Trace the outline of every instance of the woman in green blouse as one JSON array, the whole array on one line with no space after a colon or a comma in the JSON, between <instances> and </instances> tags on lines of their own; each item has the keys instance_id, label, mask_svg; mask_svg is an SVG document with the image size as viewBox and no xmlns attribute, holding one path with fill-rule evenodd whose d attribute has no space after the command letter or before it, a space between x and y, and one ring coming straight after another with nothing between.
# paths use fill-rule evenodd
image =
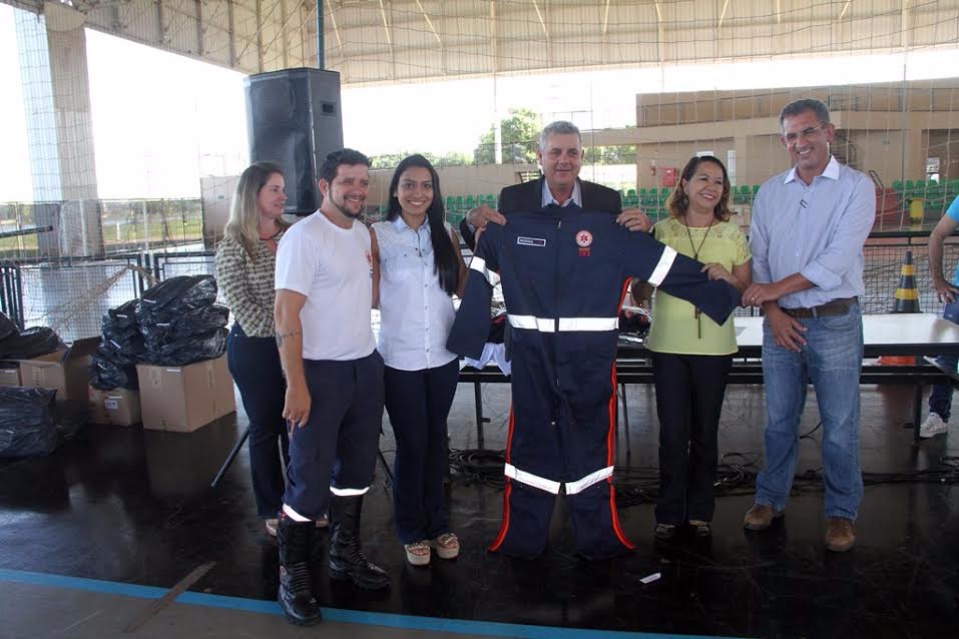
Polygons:
<instances>
[{"instance_id":1,"label":"woman in green blouse","mask_svg":"<svg viewBox=\"0 0 959 639\"><path fill-rule=\"evenodd\" d=\"M689 303L657 290L653 306L653 319L646 346L652 353L660 432L659 458L660 470L660 488L656 511L656 539L671 540L686 523L696 537L705 537L711 534L710 522L714 512L714 485L718 454L717 433L727 377L737 348L732 317L720 326ZM746 238L737 226L729 221L728 205L730 185L725 166L714 156L699 156L691 159L684 168L680 181L666 203L671 216L656 224L652 232L658 240L679 252L702 262L711 279L723 279L742 291L751 283L750 255Z\"/></svg>"},{"instance_id":2,"label":"woman in green blouse","mask_svg":"<svg viewBox=\"0 0 959 639\"><path fill-rule=\"evenodd\" d=\"M275 338L274 305L275 298L274 285L275 257L278 243L289 224L282 219L286 198L282 170L273 163L256 162L243 172L237 185L224 237L218 247L215 264L218 284L234 316L234 324L228 337L227 350L229 368L240 393L250 424L249 451L253 490L259 518L265 519L267 533L275 537L278 513L281 507L285 484L280 457L288 461L288 435L282 414L285 395L285 385Z\"/></svg>"}]
</instances>

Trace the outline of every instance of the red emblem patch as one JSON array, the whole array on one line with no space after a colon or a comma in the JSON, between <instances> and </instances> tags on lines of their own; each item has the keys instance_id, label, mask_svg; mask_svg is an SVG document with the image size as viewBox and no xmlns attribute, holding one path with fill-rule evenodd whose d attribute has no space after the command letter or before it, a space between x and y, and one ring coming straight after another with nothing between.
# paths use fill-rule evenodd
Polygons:
<instances>
[{"instance_id":1,"label":"red emblem patch","mask_svg":"<svg viewBox=\"0 0 959 639\"><path fill-rule=\"evenodd\" d=\"M593 237L591 233L587 230L582 230L576 234L576 243L581 247L585 248L590 246L593 241Z\"/></svg>"}]
</instances>

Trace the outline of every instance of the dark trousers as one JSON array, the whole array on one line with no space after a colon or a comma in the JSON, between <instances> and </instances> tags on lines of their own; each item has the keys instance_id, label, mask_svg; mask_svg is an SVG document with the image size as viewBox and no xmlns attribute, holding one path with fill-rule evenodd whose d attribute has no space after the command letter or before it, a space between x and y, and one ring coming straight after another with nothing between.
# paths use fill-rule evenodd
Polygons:
<instances>
[{"instance_id":1,"label":"dark trousers","mask_svg":"<svg viewBox=\"0 0 959 639\"><path fill-rule=\"evenodd\" d=\"M403 544L434 538L449 531L449 520L444 497L444 477L449 464L447 418L455 395L459 374L458 360L454 360L444 366L416 371L406 371L385 367L385 403L396 440L393 486L394 515L397 534Z\"/></svg>"},{"instance_id":2,"label":"dark trousers","mask_svg":"<svg viewBox=\"0 0 959 639\"><path fill-rule=\"evenodd\" d=\"M526 348L514 349L512 364L512 385L513 403L507 440L503 518L499 531L489 548L511 556L530 558L541 554L547 545L550 525L557 494L564 489L568 499L576 554L595 559L621 554L634 548L622 529L617 512L612 474L615 459L616 399L616 376L610 359L604 353L590 359L584 352L555 366L547 360L548 349ZM557 378L562 395L556 391Z\"/></svg>"},{"instance_id":3,"label":"dark trousers","mask_svg":"<svg viewBox=\"0 0 959 639\"><path fill-rule=\"evenodd\" d=\"M656 519L658 523L678 525L690 520L711 522L714 512L714 489L718 452L718 424L721 413L727 379L732 363L732 356L712 356L653 353L653 364L657 409L660 425L659 461L660 469L660 489L656 509Z\"/></svg>"},{"instance_id":4,"label":"dark trousers","mask_svg":"<svg viewBox=\"0 0 959 639\"><path fill-rule=\"evenodd\" d=\"M326 514L332 494L346 497L366 494L373 479L384 405L384 367L382 357L375 351L363 359L347 361L304 360L304 373L311 400L310 414L306 425L294 429L290 439L290 462L287 469L287 486L283 502L303 517L315 520Z\"/></svg>"},{"instance_id":5,"label":"dark trousers","mask_svg":"<svg viewBox=\"0 0 959 639\"><path fill-rule=\"evenodd\" d=\"M249 453L253 489L258 516L262 518L276 518L281 507L285 485L281 454L284 464L289 462L287 429L282 414L285 396L285 385L277 346L274 337L248 337L238 323L234 324L227 341L228 367L239 390L244 408L250 422Z\"/></svg>"}]
</instances>

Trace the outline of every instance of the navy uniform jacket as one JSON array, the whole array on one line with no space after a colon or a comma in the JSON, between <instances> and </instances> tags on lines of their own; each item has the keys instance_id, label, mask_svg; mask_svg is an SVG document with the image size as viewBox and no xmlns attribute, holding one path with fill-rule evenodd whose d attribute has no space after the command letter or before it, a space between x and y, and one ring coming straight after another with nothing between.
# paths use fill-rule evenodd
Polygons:
<instances>
[{"instance_id":1,"label":"navy uniform jacket","mask_svg":"<svg viewBox=\"0 0 959 639\"><path fill-rule=\"evenodd\" d=\"M740 293L726 282L709 280L701 271L702 264L680 254L646 234L630 232L618 225L608 213L590 212L574 207L544 209L535 213L512 213L506 226L488 224L474 255L464 297L446 347L459 355L477 358L483 349L490 323L491 273L500 275L510 323L515 330L513 348L547 349L547 338L568 333L561 349L562 361L549 357L553 363L574 363L583 371L601 364L607 375L616 353L619 304L632 276L644 280L674 296L689 301L720 325L740 303Z\"/></svg>"},{"instance_id":2,"label":"navy uniform jacket","mask_svg":"<svg viewBox=\"0 0 959 639\"><path fill-rule=\"evenodd\" d=\"M591 557L611 556L632 547L617 519L613 482L615 417L615 361L617 346L619 304L632 277L639 278L693 304L714 321L722 324L739 302L740 294L724 281L711 281L701 272L702 264L682 255L644 233L633 233L619 226L610 214L567 207L511 215L506 225L487 225L471 263L465 293L446 345L450 351L478 359L489 332L492 286L499 273L512 333L512 414L507 438L503 521L499 533L489 549L516 556L533 558L545 548L554 498L561 490L569 497L577 553Z\"/></svg>"}]
</instances>

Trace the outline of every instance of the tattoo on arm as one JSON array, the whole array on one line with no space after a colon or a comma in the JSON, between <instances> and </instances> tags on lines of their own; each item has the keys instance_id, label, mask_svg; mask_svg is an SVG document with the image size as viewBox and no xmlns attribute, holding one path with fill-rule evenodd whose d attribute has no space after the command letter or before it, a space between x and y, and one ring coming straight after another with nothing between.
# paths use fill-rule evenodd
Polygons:
<instances>
[{"instance_id":1,"label":"tattoo on arm","mask_svg":"<svg viewBox=\"0 0 959 639\"><path fill-rule=\"evenodd\" d=\"M301 336L303 332L299 331L293 331L285 333L276 333L276 342L278 347L281 347L285 339L289 339L295 336Z\"/></svg>"}]
</instances>

